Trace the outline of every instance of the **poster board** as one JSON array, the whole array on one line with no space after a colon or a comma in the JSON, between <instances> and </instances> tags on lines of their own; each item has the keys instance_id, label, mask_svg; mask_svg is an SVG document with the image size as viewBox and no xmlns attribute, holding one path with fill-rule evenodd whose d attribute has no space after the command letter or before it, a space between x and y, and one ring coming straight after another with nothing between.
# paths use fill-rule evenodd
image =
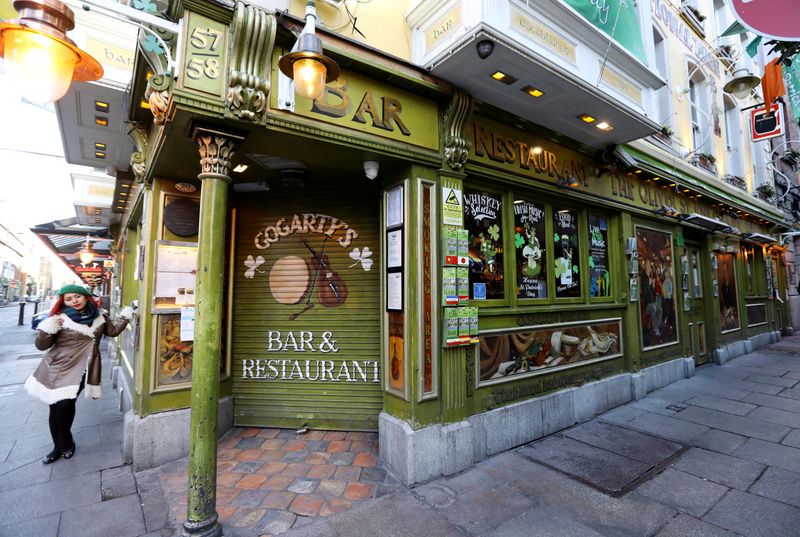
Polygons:
<instances>
[{"instance_id":1,"label":"poster board","mask_svg":"<svg viewBox=\"0 0 800 537\"><path fill-rule=\"evenodd\" d=\"M195 304L195 292L197 265L197 244L171 241L156 241L155 276L153 299L154 311L175 310L183 306L191 306Z\"/></svg>"}]
</instances>

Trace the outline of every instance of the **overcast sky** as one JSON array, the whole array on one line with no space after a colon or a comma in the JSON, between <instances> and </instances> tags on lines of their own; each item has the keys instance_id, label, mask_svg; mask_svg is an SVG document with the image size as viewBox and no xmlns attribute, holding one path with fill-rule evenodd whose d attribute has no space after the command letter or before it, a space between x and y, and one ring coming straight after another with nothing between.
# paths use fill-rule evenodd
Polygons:
<instances>
[{"instance_id":1,"label":"overcast sky","mask_svg":"<svg viewBox=\"0 0 800 537\"><path fill-rule=\"evenodd\" d=\"M0 62L0 147L0 161L2 165L0 177L0 221L6 224L17 225L27 228L57 219L75 216L72 187L69 173L70 167L64 160L58 125L53 107L43 108L23 102L4 73Z\"/></svg>"}]
</instances>

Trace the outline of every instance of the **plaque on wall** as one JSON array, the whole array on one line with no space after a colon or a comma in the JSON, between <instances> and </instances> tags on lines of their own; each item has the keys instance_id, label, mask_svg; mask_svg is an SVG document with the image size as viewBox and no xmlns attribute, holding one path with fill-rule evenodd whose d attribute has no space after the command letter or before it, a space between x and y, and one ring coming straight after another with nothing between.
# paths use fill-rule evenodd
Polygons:
<instances>
[{"instance_id":1,"label":"plaque on wall","mask_svg":"<svg viewBox=\"0 0 800 537\"><path fill-rule=\"evenodd\" d=\"M175 197L167 200L164 210L164 225L168 230L176 235L183 237L190 237L198 234L200 208L199 203L195 199L183 197Z\"/></svg>"}]
</instances>

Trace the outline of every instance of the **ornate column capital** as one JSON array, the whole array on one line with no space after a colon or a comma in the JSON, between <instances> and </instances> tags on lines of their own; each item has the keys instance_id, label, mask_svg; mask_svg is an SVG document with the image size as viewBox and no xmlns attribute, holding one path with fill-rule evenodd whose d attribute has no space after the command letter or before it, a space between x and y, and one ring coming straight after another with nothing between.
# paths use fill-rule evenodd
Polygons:
<instances>
[{"instance_id":1,"label":"ornate column capital","mask_svg":"<svg viewBox=\"0 0 800 537\"><path fill-rule=\"evenodd\" d=\"M237 148L244 138L241 136L199 127L195 129L193 137L197 141L199 148L201 172L199 176L202 180L204 175L213 175L230 182L229 169L231 160Z\"/></svg>"}]
</instances>

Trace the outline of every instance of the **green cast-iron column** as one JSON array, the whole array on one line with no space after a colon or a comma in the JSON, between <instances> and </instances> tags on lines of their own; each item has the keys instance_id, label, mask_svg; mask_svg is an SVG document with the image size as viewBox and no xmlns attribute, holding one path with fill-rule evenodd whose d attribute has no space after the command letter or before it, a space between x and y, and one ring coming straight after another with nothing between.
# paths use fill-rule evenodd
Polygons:
<instances>
[{"instance_id":1,"label":"green cast-iron column","mask_svg":"<svg viewBox=\"0 0 800 537\"><path fill-rule=\"evenodd\" d=\"M195 138L199 145L201 172L198 176L202 184L201 190L195 316L194 345L191 398L190 446L188 476L188 509L183 531L184 536L216 537L222 535L222 529L217 520L216 503L217 429L220 365L222 350L223 275L225 248L225 235L228 189L231 180L228 174L229 164L239 138L197 128Z\"/></svg>"}]
</instances>

